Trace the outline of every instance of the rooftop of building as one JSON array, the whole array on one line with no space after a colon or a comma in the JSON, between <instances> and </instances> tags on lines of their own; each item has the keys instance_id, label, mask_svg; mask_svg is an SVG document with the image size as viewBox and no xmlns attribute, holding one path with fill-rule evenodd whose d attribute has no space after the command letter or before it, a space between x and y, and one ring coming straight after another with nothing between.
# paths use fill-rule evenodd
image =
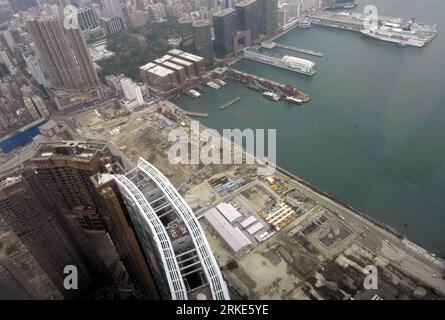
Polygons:
<instances>
[{"instance_id":1,"label":"rooftop of building","mask_svg":"<svg viewBox=\"0 0 445 320\"><path fill-rule=\"evenodd\" d=\"M208 27L206 26L210 27L210 20L208 19L200 19L202 20L197 20L193 21L193 27Z\"/></svg>"},{"instance_id":2,"label":"rooftop of building","mask_svg":"<svg viewBox=\"0 0 445 320\"><path fill-rule=\"evenodd\" d=\"M161 77L164 77L174 73L175 72L171 70L159 65L156 66L148 70L149 73L154 74Z\"/></svg>"},{"instance_id":3,"label":"rooftop of building","mask_svg":"<svg viewBox=\"0 0 445 320\"><path fill-rule=\"evenodd\" d=\"M156 66L157 65L151 62L148 62L148 63L144 65L139 67L141 69L146 71Z\"/></svg>"},{"instance_id":4,"label":"rooftop of building","mask_svg":"<svg viewBox=\"0 0 445 320\"><path fill-rule=\"evenodd\" d=\"M44 142L40 143L38 147L36 152L33 157L33 161L40 160L52 160L56 159L65 158L75 159L79 161L88 161L92 159L98 151L99 152L104 151L107 145L105 142L93 141L51 141L49 142Z\"/></svg>"},{"instance_id":5,"label":"rooftop of building","mask_svg":"<svg viewBox=\"0 0 445 320\"><path fill-rule=\"evenodd\" d=\"M113 180L113 174L125 174L125 170L122 165L118 162L114 162L110 163L106 163L103 168L102 172L99 172L92 176L91 179L95 185L96 187L101 186Z\"/></svg>"},{"instance_id":6,"label":"rooftop of building","mask_svg":"<svg viewBox=\"0 0 445 320\"><path fill-rule=\"evenodd\" d=\"M223 9L214 13L213 16L216 17L222 17L227 16L236 12L236 10L232 8L227 8Z\"/></svg>"},{"instance_id":7,"label":"rooftop of building","mask_svg":"<svg viewBox=\"0 0 445 320\"><path fill-rule=\"evenodd\" d=\"M183 24L189 24L193 23L193 19L190 17L181 17L178 19L178 23Z\"/></svg>"},{"instance_id":8,"label":"rooftop of building","mask_svg":"<svg viewBox=\"0 0 445 320\"><path fill-rule=\"evenodd\" d=\"M312 67L316 64L315 63L309 60L304 59L293 56L290 56L287 55L283 56L282 60L291 63L295 63L303 65L308 67Z\"/></svg>"},{"instance_id":9,"label":"rooftop of building","mask_svg":"<svg viewBox=\"0 0 445 320\"><path fill-rule=\"evenodd\" d=\"M172 56L170 55L165 55L155 60L154 61L154 62L159 64L164 62L172 58Z\"/></svg>"},{"instance_id":10,"label":"rooftop of building","mask_svg":"<svg viewBox=\"0 0 445 320\"><path fill-rule=\"evenodd\" d=\"M170 61L178 64L184 66L191 66L194 64L190 62L179 58L177 57L175 57L170 60Z\"/></svg>"},{"instance_id":11,"label":"rooftop of building","mask_svg":"<svg viewBox=\"0 0 445 320\"><path fill-rule=\"evenodd\" d=\"M187 52L183 52L180 56L181 57L195 62L199 62L204 60L204 58L200 56L195 55Z\"/></svg>"},{"instance_id":12,"label":"rooftop of building","mask_svg":"<svg viewBox=\"0 0 445 320\"><path fill-rule=\"evenodd\" d=\"M34 14L28 14L26 17L26 21L32 21L45 22L57 20L61 21L61 18L53 14L38 15Z\"/></svg>"},{"instance_id":13,"label":"rooftop of building","mask_svg":"<svg viewBox=\"0 0 445 320\"><path fill-rule=\"evenodd\" d=\"M184 68L183 66L176 64L170 61L166 61L162 63L164 66L177 70L183 70Z\"/></svg>"},{"instance_id":14,"label":"rooftop of building","mask_svg":"<svg viewBox=\"0 0 445 320\"><path fill-rule=\"evenodd\" d=\"M180 54L184 53L184 51L177 49L171 49L171 50L167 52L170 54L175 56L182 55Z\"/></svg>"},{"instance_id":15,"label":"rooftop of building","mask_svg":"<svg viewBox=\"0 0 445 320\"><path fill-rule=\"evenodd\" d=\"M253 4L257 2L257 0L245 0L241 1L235 4L235 7L245 7Z\"/></svg>"}]
</instances>

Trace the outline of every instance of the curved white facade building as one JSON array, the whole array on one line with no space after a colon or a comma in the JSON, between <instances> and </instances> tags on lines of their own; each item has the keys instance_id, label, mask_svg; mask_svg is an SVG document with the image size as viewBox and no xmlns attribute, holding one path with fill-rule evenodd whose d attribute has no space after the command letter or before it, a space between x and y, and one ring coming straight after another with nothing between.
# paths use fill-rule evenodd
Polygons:
<instances>
[{"instance_id":1,"label":"curved white facade building","mask_svg":"<svg viewBox=\"0 0 445 320\"><path fill-rule=\"evenodd\" d=\"M195 299L206 299L225 300L230 299L226 284L202 229L191 209L166 177L152 165L140 157L137 167L126 174L113 176L123 197L140 243L163 297L176 300Z\"/></svg>"}]
</instances>

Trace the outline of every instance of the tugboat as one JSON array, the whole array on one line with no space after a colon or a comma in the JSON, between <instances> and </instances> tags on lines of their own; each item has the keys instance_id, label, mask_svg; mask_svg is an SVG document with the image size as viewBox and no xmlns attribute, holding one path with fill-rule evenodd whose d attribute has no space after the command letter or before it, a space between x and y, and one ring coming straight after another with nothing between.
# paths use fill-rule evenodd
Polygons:
<instances>
[{"instance_id":1,"label":"tugboat","mask_svg":"<svg viewBox=\"0 0 445 320\"><path fill-rule=\"evenodd\" d=\"M276 102L281 100L280 96L277 94L273 92L271 92L267 91L262 93L263 97L265 97L265 98Z\"/></svg>"}]
</instances>

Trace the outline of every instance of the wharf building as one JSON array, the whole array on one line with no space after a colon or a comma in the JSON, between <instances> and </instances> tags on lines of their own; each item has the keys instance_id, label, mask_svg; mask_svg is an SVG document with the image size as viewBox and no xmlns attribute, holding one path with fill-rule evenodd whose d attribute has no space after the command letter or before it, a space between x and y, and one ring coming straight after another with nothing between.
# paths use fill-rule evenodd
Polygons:
<instances>
[{"instance_id":1,"label":"wharf building","mask_svg":"<svg viewBox=\"0 0 445 320\"><path fill-rule=\"evenodd\" d=\"M227 56L234 53L234 44L233 44L235 33L236 35L237 29L236 10L232 8L227 8L214 13L212 17L214 29L215 41L215 51L217 55L222 57Z\"/></svg>"},{"instance_id":2,"label":"wharf building","mask_svg":"<svg viewBox=\"0 0 445 320\"><path fill-rule=\"evenodd\" d=\"M144 159L140 158L136 167L125 174L113 174L112 178L117 186L118 194L114 196L110 189L105 191L105 197L112 195L108 203L112 206L111 212L121 213L125 212L126 224L132 227L140 248L141 253L155 280L161 298L177 300L195 299L202 300L208 299L225 300L230 298L226 284L202 229L194 214L185 201L162 173Z\"/></svg>"}]
</instances>

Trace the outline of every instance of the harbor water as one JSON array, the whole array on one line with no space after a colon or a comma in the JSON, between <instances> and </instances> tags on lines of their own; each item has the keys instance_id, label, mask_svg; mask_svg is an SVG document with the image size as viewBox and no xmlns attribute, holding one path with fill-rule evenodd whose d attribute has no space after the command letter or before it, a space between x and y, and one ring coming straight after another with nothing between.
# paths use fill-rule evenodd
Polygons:
<instances>
[{"instance_id":1,"label":"harbor water","mask_svg":"<svg viewBox=\"0 0 445 320\"><path fill-rule=\"evenodd\" d=\"M359 33L320 27L292 30L275 41L279 43L324 52L323 58L275 48L277 53L294 55L317 63L318 73L311 77L244 59L234 65L237 69L279 82L292 84L309 94L312 100L301 107L284 101L274 102L263 98L261 94L231 80L222 88L217 90L209 88L199 99L191 99L185 96L174 102L188 111L209 113L208 118L200 119L205 125L220 130L224 128L277 128L277 161L279 165L373 217L397 229L412 241L445 258L445 24L443 16L445 5L444 0L360 0L358 10L362 11L365 4L375 4L381 15L408 18L415 17L418 22L437 25L438 36L425 48L399 47L394 44L365 37ZM238 95L241 99L229 108L222 110L217 108Z\"/></svg>"}]
</instances>

